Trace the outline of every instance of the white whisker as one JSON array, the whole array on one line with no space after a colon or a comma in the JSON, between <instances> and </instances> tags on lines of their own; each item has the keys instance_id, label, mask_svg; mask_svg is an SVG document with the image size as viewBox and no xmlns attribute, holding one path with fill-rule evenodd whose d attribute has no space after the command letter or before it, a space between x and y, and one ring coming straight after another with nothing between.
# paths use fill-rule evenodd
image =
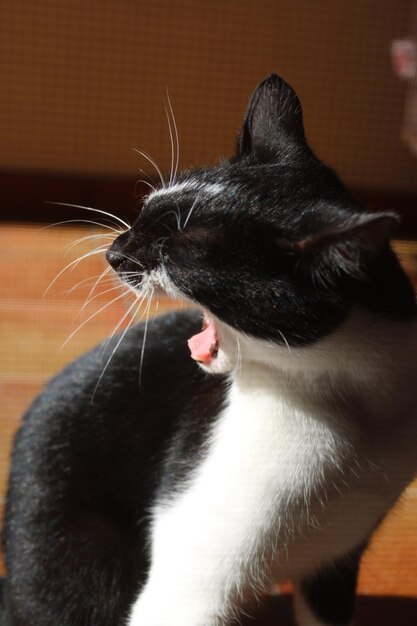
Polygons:
<instances>
[{"instance_id":1,"label":"white whisker","mask_svg":"<svg viewBox=\"0 0 417 626\"><path fill-rule=\"evenodd\" d=\"M101 276L96 274L94 277L91 277L82 281L64 292L63 292L66 297L76 290L84 287L88 288L97 281L97 276ZM107 276L109 277L103 278L100 282L100 286L104 287L108 285L115 284L118 278L111 276Z\"/></svg>"},{"instance_id":2,"label":"white whisker","mask_svg":"<svg viewBox=\"0 0 417 626\"><path fill-rule=\"evenodd\" d=\"M124 231L120 231L115 228L114 227L104 223L92 220L80 219L68 219L70 220L65 220L51 224L49 224L39 229L40 231L57 226L65 224L74 223L85 223L98 226L110 230L118 235Z\"/></svg>"},{"instance_id":3,"label":"white whisker","mask_svg":"<svg viewBox=\"0 0 417 626\"><path fill-rule=\"evenodd\" d=\"M242 360L241 359L241 349L239 339L236 335L237 349L237 357L236 370L238 373L241 369Z\"/></svg>"},{"instance_id":4,"label":"white whisker","mask_svg":"<svg viewBox=\"0 0 417 626\"><path fill-rule=\"evenodd\" d=\"M98 293L93 296L92 296L85 301L80 310L79 315L83 311L95 300L99 297L104 295L104 294L108 293L117 289L121 289L122 285L119 283Z\"/></svg>"},{"instance_id":5,"label":"white whisker","mask_svg":"<svg viewBox=\"0 0 417 626\"><path fill-rule=\"evenodd\" d=\"M110 341L121 325L133 307L131 305L122 317L115 326L112 331L110 335L104 345L103 350L103 354L107 348ZM139 295L135 293L135 299L133 304L137 304L139 302L138 306L134 314L139 310L145 298L145 296L140 297ZM131 293L126 291L125 293Z\"/></svg>"},{"instance_id":6,"label":"white whisker","mask_svg":"<svg viewBox=\"0 0 417 626\"><path fill-rule=\"evenodd\" d=\"M175 216L178 230L182 230L181 229L179 209L178 207L178 211L172 210L166 212L161 215L160 219L161 219L167 215L172 214L176 215ZM173 233L172 229L166 224L165 224L159 220L158 220L162 225L169 229L171 233Z\"/></svg>"},{"instance_id":7,"label":"white whisker","mask_svg":"<svg viewBox=\"0 0 417 626\"><path fill-rule=\"evenodd\" d=\"M118 296L105 304L101 308L96 311L80 324L69 336L65 341L61 347L59 351L61 352L63 349L76 333L77 333L93 318L104 310L109 306L115 302L126 296L126 292L124 292Z\"/></svg>"},{"instance_id":8,"label":"white whisker","mask_svg":"<svg viewBox=\"0 0 417 626\"><path fill-rule=\"evenodd\" d=\"M121 335L110 355L104 367L96 384L92 395L91 402L94 400L95 394L106 371L114 355L124 338L126 334L134 320L134 316L132 316L127 326ZM125 314L122 318L121 322L119 324L126 318L132 309L136 305L136 301L134 301ZM106 346L109 345L107 341Z\"/></svg>"},{"instance_id":9,"label":"white whisker","mask_svg":"<svg viewBox=\"0 0 417 626\"><path fill-rule=\"evenodd\" d=\"M150 294L147 305L145 311L146 316L145 323L144 331L143 340L141 351L140 361L139 374L139 386L141 385L144 354L147 336L148 325L150 308L153 296L155 289L153 288Z\"/></svg>"},{"instance_id":10,"label":"white whisker","mask_svg":"<svg viewBox=\"0 0 417 626\"><path fill-rule=\"evenodd\" d=\"M135 191L134 193L136 198L140 197L139 196L139 194L137 192L137 187L139 184L140 183L147 185L151 190L151 191L155 191L156 189L151 183L143 179L140 179L136 182L135 187Z\"/></svg>"},{"instance_id":11,"label":"white whisker","mask_svg":"<svg viewBox=\"0 0 417 626\"><path fill-rule=\"evenodd\" d=\"M124 321L138 301L138 297L135 297L134 301L133 301L114 327L110 335L105 342L102 351L102 357L108 347L110 342Z\"/></svg>"},{"instance_id":12,"label":"white whisker","mask_svg":"<svg viewBox=\"0 0 417 626\"><path fill-rule=\"evenodd\" d=\"M168 90L166 86L166 93L168 104L170 111L173 124L176 141L176 160L174 168L174 172L172 180L175 181L177 175L179 163L180 150L179 145L179 139L178 128L176 122L175 117Z\"/></svg>"},{"instance_id":13,"label":"white whisker","mask_svg":"<svg viewBox=\"0 0 417 626\"><path fill-rule=\"evenodd\" d=\"M279 330L278 331L284 342L285 343L288 350L291 355L292 352L291 348L288 342L283 333Z\"/></svg>"},{"instance_id":14,"label":"white whisker","mask_svg":"<svg viewBox=\"0 0 417 626\"><path fill-rule=\"evenodd\" d=\"M170 118L168 112L166 105L165 106L165 111L168 124L169 133L170 137L171 149L171 164L169 181L169 185L172 185L173 180L174 168L174 161L175 157L174 152L174 145L173 136Z\"/></svg>"},{"instance_id":15,"label":"white whisker","mask_svg":"<svg viewBox=\"0 0 417 626\"><path fill-rule=\"evenodd\" d=\"M196 205L198 198L199 197L196 197L188 213L184 223L182 227L184 229L186 226Z\"/></svg>"},{"instance_id":16,"label":"white whisker","mask_svg":"<svg viewBox=\"0 0 417 626\"><path fill-rule=\"evenodd\" d=\"M177 208L176 215L177 227L178 231L180 231L182 230L181 225L181 218L180 209L177 200L174 199L175 204Z\"/></svg>"},{"instance_id":17,"label":"white whisker","mask_svg":"<svg viewBox=\"0 0 417 626\"><path fill-rule=\"evenodd\" d=\"M71 249L85 241L97 239L108 239L112 241L116 237L112 234L105 233L101 234L94 234L82 237L78 239L77 239L66 246L65 247L66 252L70 251Z\"/></svg>"},{"instance_id":18,"label":"white whisker","mask_svg":"<svg viewBox=\"0 0 417 626\"><path fill-rule=\"evenodd\" d=\"M122 257L128 260L129 260L136 265L138 265L143 271L143 265L136 259L135 258L125 254L121 253L120 254ZM124 275L124 272L123 273Z\"/></svg>"},{"instance_id":19,"label":"white whisker","mask_svg":"<svg viewBox=\"0 0 417 626\"><path fill-rule=\"evenodd\" d=\"M140 172L146 176L151 182L153 184L154 190L158 187L158 183L155 180L153 176L152 176L147 172L141 168L139 168L139 172Z\"/></svg>"},{"instance_id":20,"label":"white whisker","mask_svg":"<svg viewBox=\"0 0 417 626\"><path fill-rule=\"evenodd\" d=\"M96 254L101 254L107 250L107 246L102 246L81 256L71 262L64 267L57 275L48 286L43 295L44 298L51 288L63 273L70 268L74 268L83 260L87 258Z\"/></svg>"},{"instance_id":21,"label":"white whisker","mask_svg":"<svg viewBox=\"0 0 417 626\"><path fill-rule=\"evenodd\" d=\"M98 277L97 279L91 288L87 296L86 300L88 301L90 297L91 297L99 283L101 282L106 275L110 273L112 268L111 267L107 267ZM109 276L110 279L113 276Z\"/></svg>"},{"instance_id":22,"label":"white whisker","mask_svg":"<svg viewBox=\"0 0 417 626\"><path fill-rule=\"evenodd\" d=\"M103 286L107 284L119 282L120 284L120 280L114 272L110 275L104 278L105 273L113 271L109 266L108 268L99 274L94 275L84 279L75 284L75 285L64 292L66 296L70 294L74 291L83 287L87 287L91 284L95 283L98 284L98 281ZM134 272L124 272L125 276L133 275L137 276L138 272L136 271ZM101 277L104 277L99 281L96 280ZM90 295L93 290L90 290Z\"/></svg>"},{"instance_id":23,"label":"white whisker","mask_svg":"<svg viewBox=\"0 0 417 626\"><path fill-rule=\"evenodd\" d=\"M109 267L99 274L94 274L94 276L90 276L81 280L72 287L65 292L66 297L67 296L74 291L83 287L87 287L91 284L95 283L95 288L99 282L101 286L112 284L114 285L117 281L120 287L120 280L118 276L113 272L110 276L104 277L104 273L112 271L111 267ZM137 276L139 272L123 272L123 276ZM90 289L89 296L94 290L95 289ZM101 281L96 279L102 277Z\"/></svg>"},{"instance_id":24,"label":"white whisker","mask_svg":"<svg viewBox=\"0 0 417 626\"><path fill-rule=\"evenodd\" d=\"M62 202L46 201L47 204L52 204L60 206L66 206L75 208L79 208L83 210L94 212L105 215L110 218L114 221L120 226L121 225L128 229L131 228L129 224L119 217L113 214L100 209L98 209L91 207L87 207L82 205Z\"/></svg>"},{"instance_id":25,"label":"white whisker","mask_svg":"<svg viewBox=\"0 0 417 626\"><path fill-rule=\"evenodd\" d=\"M68 295L75 291L75 290L80 288L84 286L88 286L89 283L94 283L98 277L102 276L104 272L101 272L101 273L84 279L80 281L74 285L66 291L66 295ZM107 277L105 282L110 282L110 281L114 282L115 278L116 277ZM112 268L107 268L110 269Z\"/></svg>"},{"instance_id":26,"label":"white whisker","mask_svg":"<svg viewBox=\"0 0 417 626\"><path fill-rule=\"evenodd\" d=\"M132 148L132 151L133 150L145 158L153 165L159 176L161 181L162 185L165 185L165 181L161 171L156 163L148 154L143 151L136 148Z\"/></svg>"}]
</instances>

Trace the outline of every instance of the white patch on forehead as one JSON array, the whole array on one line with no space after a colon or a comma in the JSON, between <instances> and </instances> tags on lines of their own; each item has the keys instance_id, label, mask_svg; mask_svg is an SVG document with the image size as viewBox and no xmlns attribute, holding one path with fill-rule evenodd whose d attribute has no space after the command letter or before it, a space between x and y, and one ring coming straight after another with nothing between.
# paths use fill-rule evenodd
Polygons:
<instances>
[{"instance_id":1,"label":"white patch on forehead","mask_svg":"<svg viewBox=\"0 0 417 626\"><path fill-rule=\"evenodd\" d=\"M186 181L158 189L150 193L145 202L146 205L152 198L159 196L173 194L183 191L196 191L199 193L207 193L212 195L216 195L220 193L224 190L224 185L217 183L200 183L190 180L191 181Z\"/></svg>"}]
</instances>

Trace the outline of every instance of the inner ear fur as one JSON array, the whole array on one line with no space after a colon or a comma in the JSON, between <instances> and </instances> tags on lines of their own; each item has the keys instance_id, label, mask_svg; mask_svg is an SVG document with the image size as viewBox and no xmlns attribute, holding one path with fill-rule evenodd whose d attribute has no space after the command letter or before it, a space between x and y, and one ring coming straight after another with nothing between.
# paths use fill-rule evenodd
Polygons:
<instances>
[{"instance_id":1,"label":"inner ear fur","mask_svg":"<svg viewBox=\"0 0 417 626\"><path fill-rule=\"evenodd\" d=\"M384 248L388 243L394 232L399 222L399 217L394 213L383 212L385 213L365 213L352 216L348 220L318 232L296 242L294 247L300 255L300 261L307 258L314 263L315 258L322 266L324 261L332 270L352 275L358 277L363 276L365 268Z\"/></svg>"},{"instance_id":2,"label":"inner ear fur","mask_svg":"<svg viewBox=\"0 0 417 626\"><path fill-rule=\"evenodd\" d=\"M354 215L348 220L318 232L301 240L296 243L297 248L302 252L313 250L325 249L332 246L342 245L348 242L355 242L361 249L374 253L378 251L392 236L395 229L399 222L398 214L385 212L383 213L367 213Z\"/></svg>"}]
</instances>

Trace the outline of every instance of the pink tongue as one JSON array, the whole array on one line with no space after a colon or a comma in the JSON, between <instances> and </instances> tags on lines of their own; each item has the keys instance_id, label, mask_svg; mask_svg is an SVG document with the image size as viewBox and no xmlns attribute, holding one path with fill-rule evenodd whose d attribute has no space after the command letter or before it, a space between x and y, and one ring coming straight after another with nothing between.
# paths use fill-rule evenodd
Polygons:
<instances>
[{"instance_id":1,"label":"pink tongue","mask_svg":"<svg viewBox=\"0 0 417 626\"><path fill-rule=\"evenodd\" d=\"M218 348L218 340L216 328L214 322L210 321L204 321L205 327L203 331L191 337L188 341L188 345L191 352L191 357L197 361L205 364L209 364L217 354Z\"/></svg>"}]
</instances>

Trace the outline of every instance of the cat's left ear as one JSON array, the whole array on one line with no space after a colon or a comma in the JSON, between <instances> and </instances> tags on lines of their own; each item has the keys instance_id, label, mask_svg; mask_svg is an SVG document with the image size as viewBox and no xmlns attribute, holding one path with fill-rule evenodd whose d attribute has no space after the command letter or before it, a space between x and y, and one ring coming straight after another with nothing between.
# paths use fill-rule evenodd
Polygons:
<instances>
[{"instance_id":1,"label":"cat's left ear","mask_svg":"<svg viewBox=\"0 0 417 626\"><path fill-rule=\"evenodd\" d=\"M273 74L258 85L251 97L244 120L238 141L237 156L250 155L261 161L275 161L286 157L295 146L305 145L305 139L301 106L299 99L294 90L278 75Z\"/></svg>"},{"instance_id":2,"label":"cat's left ear","mask_svg":"<svg viewBox=\"0 0 417 626\"><path fill-rule=\"evenodd\" d=\"M311 262L312 257L326 262L330 269L356 276L362 276L365 268L378 254L389 241L393 234L399 222L399 216L394 213L386 212L382 213L365 213L353 215L347 220L318 232L297 242L294 246L303 257L308 257Z\"/></svg>"}]
</instances>

